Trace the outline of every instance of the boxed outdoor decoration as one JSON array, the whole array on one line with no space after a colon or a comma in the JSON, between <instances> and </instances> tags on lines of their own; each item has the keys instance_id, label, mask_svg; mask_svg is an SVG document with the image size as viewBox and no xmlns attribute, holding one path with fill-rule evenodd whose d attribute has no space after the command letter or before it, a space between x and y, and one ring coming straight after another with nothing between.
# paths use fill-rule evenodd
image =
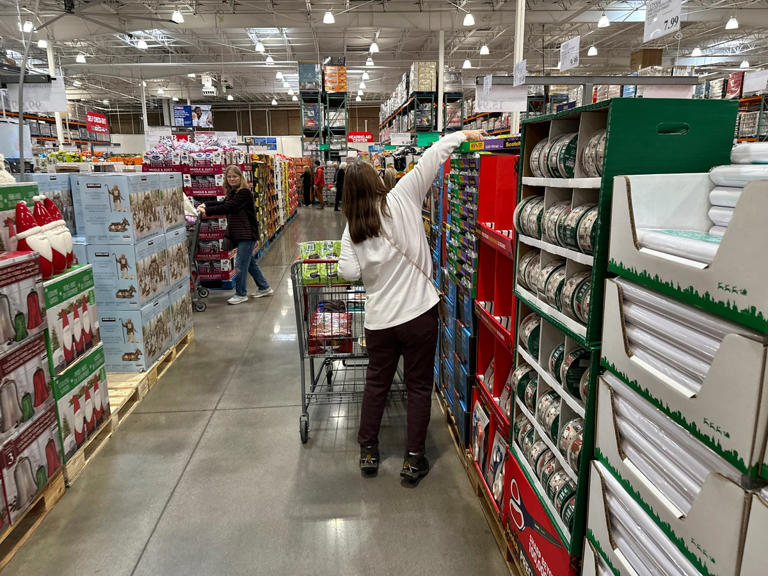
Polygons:
<instances>
[{"instance_id":1,"label":"boxed outdoor decoration","mask_svg":"<svg viewBox=\"0 0 768 576\"><path fill-rule=\"evenodd\" d=\"M169 299L170 313L172 324L171 329L172 343L176 343L192 326L192 303L190 291L190 284L189 277L185 277L170 289L168 297Z\"/></svg>"},{"instance_id":2,"label":"boxed outdoor decoration","mask_svg":"<svg viewBox=\"0 0 768 576\"><path fill-rule=\"evenodd\" d=\"M35 337L28 339L20 346L0 356L0 445L25 427L53 404L53 397L50 390L50 376L45 347L45 338L42 333Z\"/></svg>"},{"instance_id":3,"label":"boxed outdoor decoration","mask_svg":"<svg viewBox=\"0 0 768 576\"><path fill-rule=\"evenodd\" d=\"M159 176L162 193L162 205L163 227L166 232L176 229L185 225L183 188L182 175L178 173L165 173Z\"/></svg>"},{"instance_id":4,"label":"boxed outdoor decoration","mask_svg":"<svg viewBox=\"0 0 768 576\"><path fill-rule=\"evenodd\" d=\"M163 295L148 303L139 310L128 310L106 305L99 307L99 322L106 358L106 367L108 371L125 372L139 372L149 369L155 361L171 345L171 319L168 295Z\"/></svg>"},{"instance_id":5,"label":"boxed outdoor decoration","mask_svg":"<svg viewBox=\"0 0 768 576\"><path fill-rule=\"evenodd\" d=\"M133 245L117 244L91 244L87 245L88 259L91 264L96 287L96 298L100 304L129 309L138 309L156 296L165 292L169 284L169 270L166 247L166 237L161 235L142 240ZM180 229L183 235L186 230Z\"/></svg>"},{"instance_id":6,"label":"boxed outdoor decoration","mask_svg":"<svg viewBox=\"0 0 768 576\"><path fill-rule=\"evenodd\" d=\"M168 272L168 282L169 286L175 285L181 278L189 276L190 272L189 252L186 240L186 228L177 228L177 229L167 232L165 236L166 244L166 257Z\"/></svg>"},{"instance_id":7,"label":"boxed outdoor decoration","mask_svg":"<svg viewBox=\"0 0 768 576\"><path fill-rule=\"evenodd\" d=\"M341 246L341 241L320 241L304 242L299 244L300 256L301 260L326 260L329 262L315 263L306 263L302 264L302 279L305 284L348 283L338 275L338 260L340 256Z\"/></svg>"},{"instance_id":8,"label":"boxed outdoor decoration","mask_svg":"<svg viewBox=\"0 0 768 576\"><path fill-rule=\"evenodd\" d=\"M16 225L16 208L18 202L24 202L31 206L33 197L38 194L38 188L36 184L26 183L20 184L0 184L0 251L7 251L11 252L17 250Z\"/></svg>"},{"instance_id":9,"label":"boxed outdoor decoration","mask_svg":"<svg viewBox=\"0 0 768 576\"><path fill-rule=\"evenodd\" d=\"M91 265L79 267L44 283L44 296L48 329L46 333L46 342L51 373L54 377L64 372L81 357L97 346L101 339L94 289L94 280Z\"/></svg>"},{"instance_id":10,"label":"boxed outdoor decoration","mask_svg":"<svg viewBox=\"0 0 768 576\"><path fill-rule=\"evenodd\" d=\"M100 427L110 417L110 405L104 361L105 357L103 346L98 346L82 359L65 374L54 379L53 390L56 401L64 460L68 461L85 442L98 431Z\"/></svg>"},{"instance_id":11,"label":"boxed outdoor decoration","mask_svg":"<svg viewBox=\"0 0 768 576\"><path fill-rule=\"evenodd\" d=\"M39 262L39 256L32 252L7 252L0 254L0 355L3 355L21 345L29 339L41 333L46 327L45 311Z\"/></svg>"},{"instance_id":12,"label":"boxed outdoor decoration","mask_svg":"<svg viewBox=\"0 0 768 576\"><path fill-rule=\"evenodd\" d=\"M15 523L53 476L61 467L61 451L58 427L54 406L48 409L20 433L4 444L0 453L0 472L2 476L2 485L5 498L3 520L9 520L11 524Z\"/></svg>"},{"instance_id":13,"label":"boxed outdoor decoration","mask_svg":"<svg viewBox=\"0 0 768 576\"><path fill-rule=\"evenodd\" d=\"M71 175L58 173L27 173L24 177L26 182L33 182L37 183L39 193L51 199L56 206L63 218L67 227L70 231L75 232L75 222L74 207L70 182L71 182Z\"/></svg>"}]
</instances>

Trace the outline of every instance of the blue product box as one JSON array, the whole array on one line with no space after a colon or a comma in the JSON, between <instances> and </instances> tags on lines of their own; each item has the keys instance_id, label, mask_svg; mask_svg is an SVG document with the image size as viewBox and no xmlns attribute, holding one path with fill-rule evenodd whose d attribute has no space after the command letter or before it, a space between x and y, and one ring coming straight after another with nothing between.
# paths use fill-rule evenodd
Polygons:
<instances>
[{"instance_id":1,"label":"blue product box","mask_svg":"<svg viewBox=\"0 0 768 576\"><path fill-rule=\"evenodd\" d=\"M182 227L170 231L165 234L165 238L167 254L167 261L169 285L172 286L178 283L182 278L190 276L190 267L188 246L186 240L186 229Z\"/></svg>"},{"instance_id":2,"label":"blue product box","mask_svg":"<svg viewBox=\"0 0 768 576\"><path fill-rule=\"evenodd\" d=\"M455 350L456 342L455 334L454 330L451 326L451 324L443 324L440 348L441 346L441 354L445 356L452 356Z\"/></svg>"},{"instance_id":3,"label":"blue product box","mask_svg":"<svg viewBox=\"0 0 768 576\"><path fill-rule=\"evenodd\" d=\"M163 195L161 187L165 175L161 173L103 174L80 174L76 180L77 188L73 190L73 196L78 235L85 235L89 243L100 244L133 244L143 239L163 233Z\"/></svg>"},{"instance_id":4,"label":"blue product box","mask_svg":"<svg viewBox=\"0 0 768 576\"><path fill-rule=\"evenodd\" d=\"M180 173L161 173L162 199L163 228L166 233L175 229L185 226L185 218L183 202L183 175Z\"/></svg>"},{"instance_id":5,"label":"blue product box","mask_svg":"<svg viewBox=\"0 0 768 576\"><path fill-rule=\"evenodd\" d=\"M457 398L460 398L466 402L470 400L472 396L473 380L473 375L467 371L463 365L458 361L455 367L455 373L454 386Z\"/></svg>"},{"instance_id":6,"label":"blue product box","mask_svg":"<svg viewBox=\"0 0 768 576\"><path fill-rule=\"evenodd\" d=\"M88 263L87 248L87 242L85 236L72 236L74 260L73 265L84 265Z\"/></svg>"},{"instance_id":7,"label":"blue product box","mask_svg":"<svg viewBox=\"0 0 768 576\"><path fill-rule=\"evenodd\" d=\"M456 331L456 352L459 361L465 368L469 372L474 372L476 345L476 340L470 331L457 320Z\"/></svg>"},{"instance_id":8,"label":"blue product box","mask_svg":"<svg viewBox=\"0 0 768 576\"><path fill-rule=\"evenodd\" d=\"M157 296L167 291L169 285L165 236L157 236L142 241L134 245L89 244L87 248L88 260L93 267L95 290L97 303L114 306L124 309L138 309Z\"/></svg>"},{"instance_id":9,"label":"blue product box","mask_svg":"<svg viewBox=\"0 0 768 576\"><path fill-rule=\"evenodd\" d=\"M459 438L459 442L461 443L462 447L467 448L469 444L469 415L466 409L466 405L464 400L457 400L454 404L454 415L457 425L457 430Z\"/></svg>"},{"instance_id":10,"label":"blue product box","mask_svg":"<svg viewBox=\"0 0 768 576\"><path fill-rule=\"evenodd\" d=\"M174 345L191 327L193 322L192 317L193 312L190 289L190 278L187 276L172 286L168 294L171 320L171 341Z\"/></svg>"},{"instance_id":11,"label":"blue product box","mask_svg":"<svg viewBox=\"0 0 768 576\"><path fill-rule=\"evenodd\" d=\"M128 310L106 305L99 307L99 322L105 353L105 364L107 371L128 372L139 372L149 369L152 365L171 344L171 321L168 295L163 295L137 310Z\"/></svg>"},{"instance_id":12,"label":"blue product box","mask_svg":"<svg viewBox=\"0 0 768 576\"><path fill-rule=\"evenodd\" d=\"M472 333L474 333L474 313L473 306L474 300L467 294L463 292L459 293L458 315L463 325Z\"/></svg>"}]
</instances>

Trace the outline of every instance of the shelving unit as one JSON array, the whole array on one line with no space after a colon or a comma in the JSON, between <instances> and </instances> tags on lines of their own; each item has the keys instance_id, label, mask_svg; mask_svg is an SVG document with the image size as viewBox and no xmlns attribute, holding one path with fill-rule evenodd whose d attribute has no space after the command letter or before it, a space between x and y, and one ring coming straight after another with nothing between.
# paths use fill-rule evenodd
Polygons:
<instances>
[{"instance_id":1,"label":"shelving unit","mask_svg":"<svg viewBox=\"0 0 768 576\"><path fill-rule=\"evenodd\" d=\"M737 142L761 142L768 141L768 118L765 117L768 110L768 94L753 96L739 99L739 108L737 126Z\"/></svg>"},{"instance_id":2,"label":"shelving unit","mask_svg":"<svg viewBox=\"0 0 768 576\"><path fill-rule=\"evenodd\" d=\"M64 143L82 145L107 146L111 145L111 138L109 134L103 135L87 131L87 126L85 122L71 120L68 116L63 119L65 134ZM58 142L55 119L56 118L34 114L23 114L24 122L29 125L31 139L41 142ZM5 116L18 119L18 112L4 111ZM73 136L76 130L77 137Z\"/></svg>"}]
</instances>

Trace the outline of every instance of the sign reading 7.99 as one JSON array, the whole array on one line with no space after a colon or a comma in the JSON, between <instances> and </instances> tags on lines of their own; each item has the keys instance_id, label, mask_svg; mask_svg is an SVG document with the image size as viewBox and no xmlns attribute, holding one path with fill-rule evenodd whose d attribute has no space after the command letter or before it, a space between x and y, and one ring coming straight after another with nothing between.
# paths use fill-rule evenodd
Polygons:
<instances>
[{"instance_id":1,"label":"sign reading 7.99","mask_svg":"<svg viewBox=\"0 0 768 576\"><path fill-rule=\"evenodd\" d=\"M646 4L646 12L644 30L644 37L643 41L647 42L673 32L679 31L680 27L681 9L681 0L648 0Z\"/></svg>"}]
</instances>

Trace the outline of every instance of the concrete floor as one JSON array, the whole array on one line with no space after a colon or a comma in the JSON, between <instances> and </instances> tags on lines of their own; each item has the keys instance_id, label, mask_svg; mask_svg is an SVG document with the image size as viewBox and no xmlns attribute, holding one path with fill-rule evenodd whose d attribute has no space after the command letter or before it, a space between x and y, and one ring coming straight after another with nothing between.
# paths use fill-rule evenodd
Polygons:
<instances>
[{"instance_id":1,"label":"concrete floor","mask_svg":"<svg viewBox=\"0 0 768 576\"><path fill-rule=\"evenodd\" d=\"M290 272L298 241L339 237L343 227L339 213L304 208L259 262L276 295L233 307L226 304L229 293L213 292L207 312L195 315L195 340L108 443L3 572L5 576L42 574L79 575L314 575L504 575L507 571L456 453L436 402L427 447L433 469L415 490L401 486L398 475L404 447L405 414L403 401L393 401L386 412L381 437L383 463L377 479L360 478L356 434L360 406L319 407L312 413L310 442L302 446L299 437L299 366Z\"/></svg>"}]
</instances>

